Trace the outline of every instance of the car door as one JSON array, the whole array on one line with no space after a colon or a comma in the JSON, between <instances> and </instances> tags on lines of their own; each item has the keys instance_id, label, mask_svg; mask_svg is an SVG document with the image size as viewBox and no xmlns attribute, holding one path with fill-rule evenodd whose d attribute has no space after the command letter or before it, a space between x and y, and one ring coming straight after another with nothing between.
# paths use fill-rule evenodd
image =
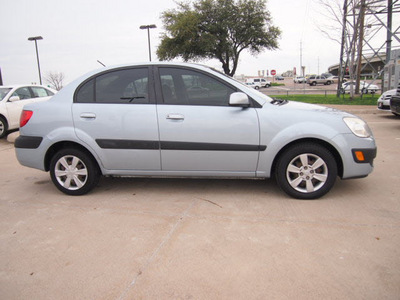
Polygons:
<instances>
[{"instance_id":1,"label":"car door","mask_svg":"<svg viewBox=\"0 0 400 300\"><path fill-rule=\"evenodd\" d=\"M24 106L32 102L32 95L30 90L29 87L21 87L14 91L9 97L9 98L6 103L6 107L8 115L8 118L9 128L17 128L19 125L19 119ZM13 97L18 97L19 99L20 100L9 101Z\"/></svg>"},{"instance_id":2,"label":"car door","mask_svg":"<svg viewBox=\"0 0 400 300\"><path fill-rule=\"evenodd\" d=\"M220 79L199 71L186 68L172 67L158 67L159 88L162 96L162 103L157 105L160 136L162 170L186 174L226 175L240 173L254 176L257 165L260 148L259 143L259 126L256 110L251 107L246 108L229 106L229 95L237 90Z\"/></svg>"},{"instance_id":3,"label":"car door","mask_svg":"<svg viewBox=\"0 0 400 300\"><path fill-rule=\"evenodd\" d=\"M76 91L72 108L76 134L80 139L92 147L99 156L104 168L111 170L160 170L160 156L158 130L153 83L147 67L137 67L110 71L101 74L84 82Z\"/></svg>"}]
</instances>

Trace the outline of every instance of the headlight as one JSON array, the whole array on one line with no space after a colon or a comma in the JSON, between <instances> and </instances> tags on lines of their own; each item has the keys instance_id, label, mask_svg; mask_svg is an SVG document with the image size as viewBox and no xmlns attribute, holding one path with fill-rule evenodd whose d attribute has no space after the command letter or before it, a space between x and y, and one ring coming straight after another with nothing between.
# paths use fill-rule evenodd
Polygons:
<instances>
[{"instance_id":1,"label":"headlight","mask_svg":"<svg viewBox=\"0 0 400 300\"><path fill-rule=\"evenodd\" d=\"M358 118L352 117L344 117L343 120L349 128L356 136L364 138L371 137L372 133L370 129L366 123L362 120Z\"/></svg>"}]
</instances>

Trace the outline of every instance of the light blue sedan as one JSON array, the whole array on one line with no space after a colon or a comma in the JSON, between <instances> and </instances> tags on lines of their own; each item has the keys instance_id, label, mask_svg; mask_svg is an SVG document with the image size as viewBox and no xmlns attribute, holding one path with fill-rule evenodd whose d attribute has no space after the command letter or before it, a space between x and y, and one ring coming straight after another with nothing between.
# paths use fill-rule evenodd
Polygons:
<instances>
[{"instance_id":1,"label":"light blue sedan","mask_svg":"<svg viewBox=\"0 0 400 300\"><path fill-rule=\"evenodd\" d=\"M50 172L53 183L62 192L72 195L82 195L93 189L101 176L159 176L268 178L275 176L281 189L293 198L314 199L322 196L330 190L338 176L344 179L364 177L372 172L376 149L375 140L367 124L358 117L331 108L273 99L208 67L191 64L174 64L157 62L104 68L87 74L65 87L47 103L27 105L21 115L20 136L15 143L17 158L22 165Z\"/></svg>"}]
</instances>

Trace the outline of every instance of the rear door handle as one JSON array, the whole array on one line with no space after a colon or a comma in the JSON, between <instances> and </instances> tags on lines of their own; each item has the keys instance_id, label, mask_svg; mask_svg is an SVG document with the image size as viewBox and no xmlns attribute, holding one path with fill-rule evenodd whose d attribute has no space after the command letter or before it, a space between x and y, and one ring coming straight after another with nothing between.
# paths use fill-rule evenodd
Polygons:
<instances>
[{"instance_id":1,"label":"rear door handle","mask_svg":"<svg viewBox=\"0 0 400 300\"><path fill-rule=\"evenodd\" d=\"M169 114L168 114L166 118L170 120L184 120L184 115L176 113L171 113Z\"/></svg>"},{"instance_id":2,"label":"rear door handle","mask_svg":"<svg viewBox=\"0 0 400 300\"><path fill-rule=\"evenodd\" d=\"M84 113L80 114L80 117L84 119L94 119L96 118L96 114L92 113Z\"/></svg>"}]
</instances>

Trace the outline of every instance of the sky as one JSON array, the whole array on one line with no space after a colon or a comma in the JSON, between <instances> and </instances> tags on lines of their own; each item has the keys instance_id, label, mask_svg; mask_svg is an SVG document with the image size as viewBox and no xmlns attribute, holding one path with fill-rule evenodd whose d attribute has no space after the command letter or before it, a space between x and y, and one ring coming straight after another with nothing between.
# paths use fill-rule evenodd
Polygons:
<instances>
[{"instance_id":1,"label":"sky","mask_svg":"<svg viewBox=\"0 0 400 300\"><path fill-rule=\"evenodd\" d=\"M102 67L97 60L108 66L128 63L145 62L149 59L148 54L147 31L139 29L140 25L156 24L157 28L150 31L151 37L152 60L157 62L156 49L160 42L160 35L164 30L161 18L162 12L177 7L176 2L172 0L57 0L0 0L0 66L4 85L39 82L35 48L34 42L28 41L28 37L42 36L43 40L38 41L39 55L42 79L50 72L61 72L65 74L64 85L86 73ZM276 70L277 74L300 67L300 42L302 46L302 61L307 73L324 73L330 66L338 63L340 48L339 44L325 37L318 28L325 19L317 0L267 0L267 8L271 14L273 24L281 29L282 33L279 43L279 49L272 51L267 50L254 57L247 52L242 53L236 75L256 76L259 70ZM220 63L216 60L205 60L199 62L222 70Z\"/></svg>"}]
</instances>

